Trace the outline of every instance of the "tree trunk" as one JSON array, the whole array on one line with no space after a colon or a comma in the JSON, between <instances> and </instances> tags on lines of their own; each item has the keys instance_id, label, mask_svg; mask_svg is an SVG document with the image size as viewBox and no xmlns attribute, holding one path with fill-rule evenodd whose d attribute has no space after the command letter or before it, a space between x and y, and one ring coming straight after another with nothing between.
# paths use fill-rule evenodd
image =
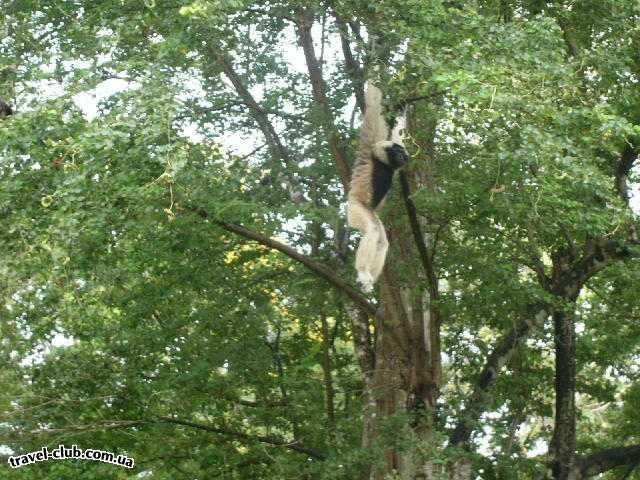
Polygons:
<instances>
[{"instance_id":1,"label":"tree trunk","mask_svg":"<svg viewBox=\"0 0 640 480\"><path fill-rule=\"evenodd\" d=\"M431 349L429 342L431 336L430 329L434 325L430 320L429 309L424 308L423 301L408 289L401 286L402 282L391 269L386 269L380 288L384 314L376 322L376 359L371 391L375 408L373 425L368 432L370 437L365 439L365 444L381 447L384 455L381 466L373 471L370 478L374 480L383 480L388 474L395 474L404 480L440 480L442 470L419 454L417 448L399 449L398 438L409 434L417 447L433 438L433 423L437 393L437 385L433 377ZM382 433L381 424L396 414L406 414L407 422L393 431Z\"/></svg>"},{"instance_id":2,"label":"tree trunk","mask_svg":"<svg viewBox=\"0 0 640 480\"><path fill-rule=\"evenodd\" d=\"M408 170L402 180L402 190L395 182L393 198L389 199L384 222L388 231L390 249L385 269L380 281L380 298L383 312L376 321L375 365L371 391L375 405L374 422L365 445L384 445L381 466L371 472L370 479L381 480L391 473L404 480L440 480L445 479L466 480L470 479L470 465L461 463L455 471L445 472L442 465L432 462L441 446L435 442L434 427L441 372L440 329L440 314L437 303L438 293L438 280L432 257L433 245L428 233L431 227L418 217L409 195L418 187L425 187L435 191L433 179L433 148L432 141L435 130L435 120L429 115L428 125L420 125L419 130L426 138L413 138L413 142L420 142L423 155L419 170ZM384 421L401 413L406 420L390 434L380 428ZM396 440L407 437L411 440L400 445ZM399 193L404 197L404 202L397 200Z\"/></svg>"},{"instance_id":3,"label":"tree trunk","mask_svg":"<svg viewBox=\"0 0 640 480\"><path fill-rule=\"evenodd\" d=\"M576 442L575 380L576 370L575 345L575 329L574 314L563 311L557 311L553 313L555 349L555 381L556 403L554 433L551 445L551 450L553 457L552 471L554 480L568 480L576 477L570 472L574 471Z\"/></svg>"}]
</instances>

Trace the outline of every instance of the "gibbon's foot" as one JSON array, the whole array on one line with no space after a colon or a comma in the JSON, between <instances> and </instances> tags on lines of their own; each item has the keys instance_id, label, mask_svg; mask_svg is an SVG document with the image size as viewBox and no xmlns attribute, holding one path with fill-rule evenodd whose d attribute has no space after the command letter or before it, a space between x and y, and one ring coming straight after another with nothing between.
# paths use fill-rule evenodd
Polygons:
<instances>
[{"instance_id":1,"label":"gibbon's foot","mask_svg":"<svg viewBox=\"0 0 640 480\"><path fill-rule=\"evenodd\" d=\"M374 280L371 274L365 271L366 272L358 272L358 277L357 281L361 286L362 290L366 293L371 293L373 290Z\"/></svg>"}]
</instances>

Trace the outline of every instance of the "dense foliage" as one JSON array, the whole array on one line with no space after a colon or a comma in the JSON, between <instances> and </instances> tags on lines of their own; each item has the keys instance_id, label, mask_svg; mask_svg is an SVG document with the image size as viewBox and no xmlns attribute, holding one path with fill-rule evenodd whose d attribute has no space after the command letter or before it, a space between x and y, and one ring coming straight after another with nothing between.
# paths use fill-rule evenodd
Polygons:
<instances>
[{"instance_id":1,"label":"dense foliage","mask_svg":"<svg viewBox=\"0 0 640 480\"><path fill-rule=\"evenodd\" d=\"M579 459L609 448L640 444L640 263L634 199L628 200L638 178L632 167L640 148L640 5L634 0L541 1L535 0L442 1L438 0L329 1L169 0L50 1L0 0L0 94L16 111L0 123L0 455L19 454L62 443L123 453L136 460L134 471L96 462L52 461L10 471L3 460L0 478L353 479L371 464L384 470L387 449L415 454L434 466L470 459L474 479L540 478L552 458L548 445L564 441L554 420L558 372L559 326L576 332L569 360L575 362L576 447ZM388 105L413 98L409 142L413 196L429 246L434 278L414 272L421 259L392 234L396 287L408 296L428 292L441 320L442 369L436 410L427 436L401 407L381 421L375 441L362 443L367 380L354 328L354 305L332 276L354 286L353 251L359 236L344 231L345 173L355 156L363 79L375 61L369 57L367 35L376 28L394 50L381 75ZM482 369L518 322L529 325L496 369ZM383 216L397 233L408 220L397 186ZM638 478L639 448L602 478ZM448 441L467 414L472 434L458 445ZM386 302L381 292L361 301L376 308ZM382 326L372 320L366 330L379 340ZM483 388L481 371L500 372ZM312 37L313 57L305 49L305 31ZM308 263L284 251L286 244Z\"/></svg>"}]
</instances>

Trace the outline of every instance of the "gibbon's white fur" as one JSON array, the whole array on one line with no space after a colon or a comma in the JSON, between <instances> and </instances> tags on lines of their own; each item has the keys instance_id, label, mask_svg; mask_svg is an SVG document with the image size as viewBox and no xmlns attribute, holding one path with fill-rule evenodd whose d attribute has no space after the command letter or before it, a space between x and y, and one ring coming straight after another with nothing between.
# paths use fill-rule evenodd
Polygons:
<instances>
[{"instance_id":1,"label":"gibbon's white fur","mask_svg":"<svg viewBox=\"0 0 640 480\"><path fill-rule=\"evenodd\" d=\"M362 237L356 255L356 267L358 274L358 282L366 292L370 292L383 269L388 248L388 242L384 226L376 212L383 205L386 195L391 187L394 171L403 166L408 160L408 155L402 143L402 135L405 123L404 115L400 117L391 133L383 114L382 91L369 80L366 88L364 117L360 136L358 156L353 171L348 198L347 215L348 224L362 232ZM390 133L392 140L388 140Z\"/></svg>"}]
</instances>

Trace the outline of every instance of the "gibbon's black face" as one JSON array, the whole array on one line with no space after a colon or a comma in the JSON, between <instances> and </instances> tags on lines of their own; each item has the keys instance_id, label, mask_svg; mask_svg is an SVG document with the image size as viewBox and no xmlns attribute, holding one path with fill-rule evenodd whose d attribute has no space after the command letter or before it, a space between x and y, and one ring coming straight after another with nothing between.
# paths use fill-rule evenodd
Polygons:
<instances>
[{"instance_id":1,"label":"gibbon's black face","mask_svg":"<svg viewBox=\"0 0 640 480\"><path fill-rule=\"evenodd\" d=\"M386 148L389 166L395 169L401 168L403 166L408 162L408 155L406 149L401 145L397 143L393 143L391 146Z\"/></svg>"}]
</instances>

